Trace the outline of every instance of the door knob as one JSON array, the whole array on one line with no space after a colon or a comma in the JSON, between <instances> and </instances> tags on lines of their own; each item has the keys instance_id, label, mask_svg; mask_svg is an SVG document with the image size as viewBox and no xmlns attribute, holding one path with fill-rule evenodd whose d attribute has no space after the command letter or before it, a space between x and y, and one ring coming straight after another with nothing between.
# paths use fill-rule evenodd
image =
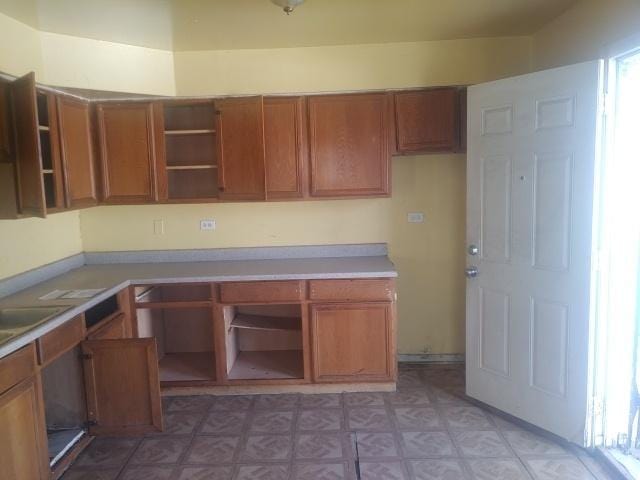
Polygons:
<instances>
[{"instance_id":1,"label":"door knob","mask_svg":"<svg viewBox=\"0 0 640 480\"><path fill-rule=\"evenodd\" d=\"M470 266L465 269L465 274L467 278L474 278L478 276L479 272L477 267L475 266Z\"/></svg>"}]
</instances>

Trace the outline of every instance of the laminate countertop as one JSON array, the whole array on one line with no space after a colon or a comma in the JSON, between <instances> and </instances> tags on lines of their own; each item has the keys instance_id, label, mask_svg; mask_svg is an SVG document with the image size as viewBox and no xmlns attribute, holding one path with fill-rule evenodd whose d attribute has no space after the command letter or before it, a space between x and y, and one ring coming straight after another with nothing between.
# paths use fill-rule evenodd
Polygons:
<instances>
[{"instance_id":1,"label":"laminate countertop","mask_svg":"<svg viewBox=\"0 0 640 480\"><path fill-rule=\"evenodd\" d=\"M229 260L189 262L93 264L80 267L0 299L0 309L19 307L50 306L62 306L67 308L51 319L0 345L0 359L59 326L131 284L182 283L244 281L336 279L377 278L392 278L397 276L397 271L387 256L355 256L331 258L290 258L259 260ZM105 289L89 299L38 300L43 296L55 290L69 290L74 289Z\"/></svg>"}]
</instances>

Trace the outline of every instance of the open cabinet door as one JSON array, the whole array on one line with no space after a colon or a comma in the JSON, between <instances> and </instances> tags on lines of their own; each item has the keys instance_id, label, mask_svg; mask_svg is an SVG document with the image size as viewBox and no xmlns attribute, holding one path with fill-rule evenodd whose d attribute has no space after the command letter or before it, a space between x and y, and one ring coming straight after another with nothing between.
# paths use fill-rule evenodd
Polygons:
<instances>
[{"instance_id":1,"label":"open cabinet door","mask_svg":"<svg viewBox=\"0 0 640 480\"><path fill-rule=\"evenodd\" d=\"M91 435L135 435L162 430L162 416L157 351L154 337L142 339L127 339L86 341L82 343L85 383L87 395L88 417Z\"/></svg>"},{"instance_id":2,"label":"open cabinet door","mask_svg":"<svg viewBox=\"0 0 640 480\"><path fill-rule=\"evenodd\" d=\"M42 171L41 149L39 136L35 78L35 74L32 72L14 81L11 87L11 94L15 136L16 164L18 191L18 200L20 213L46 217L46 208L44 186Z\"/></svg>"},{"instance_id":3,"label":"open cabinet door","mask_svg":"<svg viewBox=\"0 0 640 480\"><path fill-rule=\"evenodd\" d=\"M468 253L467 262L467 395L580 445L584 444L588 405L591 267L595 170L599 156L603 85L603 62L593 61L470 87L468 91L467 228Z\"/></svg>"}]
</instances>

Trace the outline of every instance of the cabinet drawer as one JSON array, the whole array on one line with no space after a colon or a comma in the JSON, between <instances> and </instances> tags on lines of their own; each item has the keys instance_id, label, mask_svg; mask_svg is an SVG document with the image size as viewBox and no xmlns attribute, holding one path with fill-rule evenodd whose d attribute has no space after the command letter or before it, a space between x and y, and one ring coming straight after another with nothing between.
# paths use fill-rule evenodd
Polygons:
<instances>
[{"instance_id":1,"label":"cabinet drawer","mask_svg":"<svg viewBox=\"0 0 640 480\"><path fill-rule=\"evenodd\" d=\"M71 320L45 335L37 340L38 361L40 365L46 364L53 360L75 346L83 340L85 333L84 320L82 315Z\"/></svg>"},{"instance_id":2,"label":"cabinet drawer","mask_svg":"<svg viewBox=\"0 0 640 480\"><path fill-rule=\"evenodd\" d=\"M127 337L126 332L126 325L125 320L127 316L123 313L117 313L112 318L103 320L94 331L90 332L87 336L88 341L89 340L123 339Z\"/></svg>"},{"instance_id":3,"label":"cabinet drawer","mask_svg":"<svg viewBox=\"0 0 640 480\"><path fill-rule=\"evenodd\" d=\"M35 349L34 344L32 343L1 359L0 360L0 393L5 391L34 374L36 368Z\"/></svg>"},{"instance_id":4,"label":"cabinet drawer","mask_svg":"<svg viewBox=\"0 0 640 480\"><path fill-rule=\"evenodd\" d=\"M302 282L296 281L273 281L271 282L249 282L225 283L220 285L220 295L222 303L267 303L290 302L296 302L302 299L304 290Z\"/></svg>"},{"instance_id":5,"label":"cabinet drawer","mask_svg":"<svg viewBox=\"0 0 640 480\"><path fill-rule=\"evenodd\" d=\"M390 279L364 279L348 280L315 280L309 282L309 297L311 300L334 301L394 301L394 281Z\"/></svg>"}]
</instances>

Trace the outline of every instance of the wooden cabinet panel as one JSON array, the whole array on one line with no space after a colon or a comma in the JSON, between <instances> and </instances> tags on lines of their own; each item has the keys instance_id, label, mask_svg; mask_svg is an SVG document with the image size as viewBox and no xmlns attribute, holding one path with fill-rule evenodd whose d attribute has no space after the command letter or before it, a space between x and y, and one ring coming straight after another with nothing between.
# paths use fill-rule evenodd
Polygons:
<instances>
[{"instance_id":1,"label":"wooden cabinet panel","mask_svg":"<svg viewBox=\"0 0 640 480\"><path fill-rule=\"evenodd\" d=\"M328 382L391 381L395 378L395 336L393 316L393 308L391 303L339 304L315 305L311 307L311 322L313 369L314 380L319 383Z\"/></svg>"},{"instance_id":2,"label":"wooden cabinet panel","mask_svg":"<svg viewBox=\"0 0 640 480\"><path fill-rule=\"evenodd\" d=\"M157 201L157 177L155 155L155 142L153 105L145 103L128 103L124 104L99 104L97 111L101 158L101 164L104 200L108 203L141 203Z\"/></svg>"},{"instance_id":3,"label":"wooden cabinet panel","mask_svg":"<svg viewBox=\"0 0 640 480\"><path fill-rule=\"evenodd\" d=\"M46 209L38 127L38 123L35 82L35 73L30 73L12 82L11 91L12 108L15 133L16 169L17 178L19 211L25 214L30 214L46 217Z\"/></svg>"},{"instance_id":4,"label":"wooden cabinet panel","mask_svg":"<svg viewBox=\"0 0 640 480\"><path fill-rule=\"evenodd\" d=\"M304 161L306 143L305 132L304 111L305 103L303 97L272 97L264 99L265 162L266 174L266 191L267 199L299 198L304 195Z\"/></svg>"},{"instance_id":5,"label":"wooden cabinet panel","mask_svg":"<svg viewBox=\"0 0 640 480\"><path fill-rule=\"evenodd\" d=\"M87 336L88 340L124 339L128 337L126 317L126 313L117 313L110 318L103 320L100 324L96 326L95 330L89 332Z\"/></svg>"},{"instance_id":6,"label":"wooden cabinet panel","mask_svg":"<svg viewBox=\"0 0 640 480\"><path fill-rule=\"evenodd\" d=\"M334 95L310 97L308 101L309 109L310 162L311 174L311 195L319 197L366 196L386 195L390 194L390 158L388 144L388 94L358 94L356 95Z\"/></svg>"},{"instance_id":7,"label":"wooden cabinet panel","mask_svg":"<svg viewBox=\"0 0 640 480\"><path fill-rule=\"evenodd\" d=\"M467 149L467 88L461 88L458 93L459 93L459 130L459 134L458 145L455 152L462 153L466 153Z\"/></svg>"},{"instance_id":8,"label":"wooden cabinet panel","mask_svg":"<svg viewBox=\"0 0 640 480\"><path fill-rule=\"evenodd\" d=\"M393 279L338 279L336 280L313 280L309 282L309 299L314 300L337 301L393 301L395 292Z\"/></svg>"},{"instance_id":9,"label":"wooden cabinet panel","mask_svg":"<svg viewBox=\"0 0 640 480\"><path fill-rule=\"evenodd\" d=\"M241 200L259 200L265 198L265 160L263 106L262 97L250 97L246 98L233 98L216 101L216 106L218 113L217 129L218 153L218 174L219 194L221 198Z\"/></svg>"},{"instance_id":10,"label":"wooden cabinet panel","mask_svg":"<svg viewBox=\"0 0 640 480\"><path fill-rule=\"evenodd\" d=\"M95 205L98 201L96 185L96 168L95 168L89 103L65 97L57 97L58 124L63 172L64 174L65 195L67 207L77 207Z\"/></svg>"},{"instance_id":11,"label":"wooden cabinet panel","mask_svg":"<svg viewBox=\"0 0 640 480\"><path fill-rule=\"evenodd\" d=\"M10 108L9 83L4 81L0 80L0 162L8 161L12 161L12 152L13 152L11 136L12 131L11 127L10 116L11 111Z\"/></svg>"},{"instance_id":12,"label":"wooden cabinet panel","mask_svg":"<svg viewBox=\"0 0 640 480\"><path fill-rule=\"evenodd\" d=\"M458 92L456 88L439 88L433 89L395 93L395 118L397 141L397 152L402 153L452 151L456 149L458 143L459 127Z\"/></svg>"},{"instance_id":13,"label":"wooden cabinet panel","mask_svg":"<svg viewBox=\"0 0 640 480\"><path fill-rule=\"evenodd\" d=\"M60 326L36 340L39 364L44 365L49 363L80 343L84 339L85 333L85 329L83 316L78 316Z\"/></svg>"},{"instance_id":14,"label":"wooden cabinet panel","mask_svg":"<svg viewBox=\"0 0 640 480\"><path fill-rule=\"evenodd\" d=\"M0 450L0 479L5 480L43 480L49 478L49 473L46 432L41 392L37 376L33 376L13 388L0 396L0 436L3 440Z\"/></svg>"},{"instance_id":15,"label":"wooden cabinet panel","mask_svg":"<svg viewBox=\"0 0 640 480\"><path fill-rule=\"evenodd\" d=\"M303 297L304 287L302 282L296 281L268 281L266 282L242 282L224 283L220 285L220 292L221 302L234 304L245 303L267 303L290 302L299 302Z\"/></svg>"},{"instance_id":16,"label":"wooden cabinet panel","mask_svg":"<svg viewBox=\"0 0 640 480\"><path fill-rule=\"evenodd\" d=\"M35 345L32 343L1 359L0 360L0 393L2 393L35 373L36 365Z\"/></svg>"},{"instance_id":17,"label":"wooden cabinet panel","mask_svg":"<svg viewBox=\"0 0 640 480\"><path fill-rule=\"evenodd\" d=\"M82 343L88 413L89 420L96 423L90 428L90 435L135 435L162 430L162 418L157 350L154 337L141 339L109 340L91 340Z\"/></svg>"}]
</instances>

